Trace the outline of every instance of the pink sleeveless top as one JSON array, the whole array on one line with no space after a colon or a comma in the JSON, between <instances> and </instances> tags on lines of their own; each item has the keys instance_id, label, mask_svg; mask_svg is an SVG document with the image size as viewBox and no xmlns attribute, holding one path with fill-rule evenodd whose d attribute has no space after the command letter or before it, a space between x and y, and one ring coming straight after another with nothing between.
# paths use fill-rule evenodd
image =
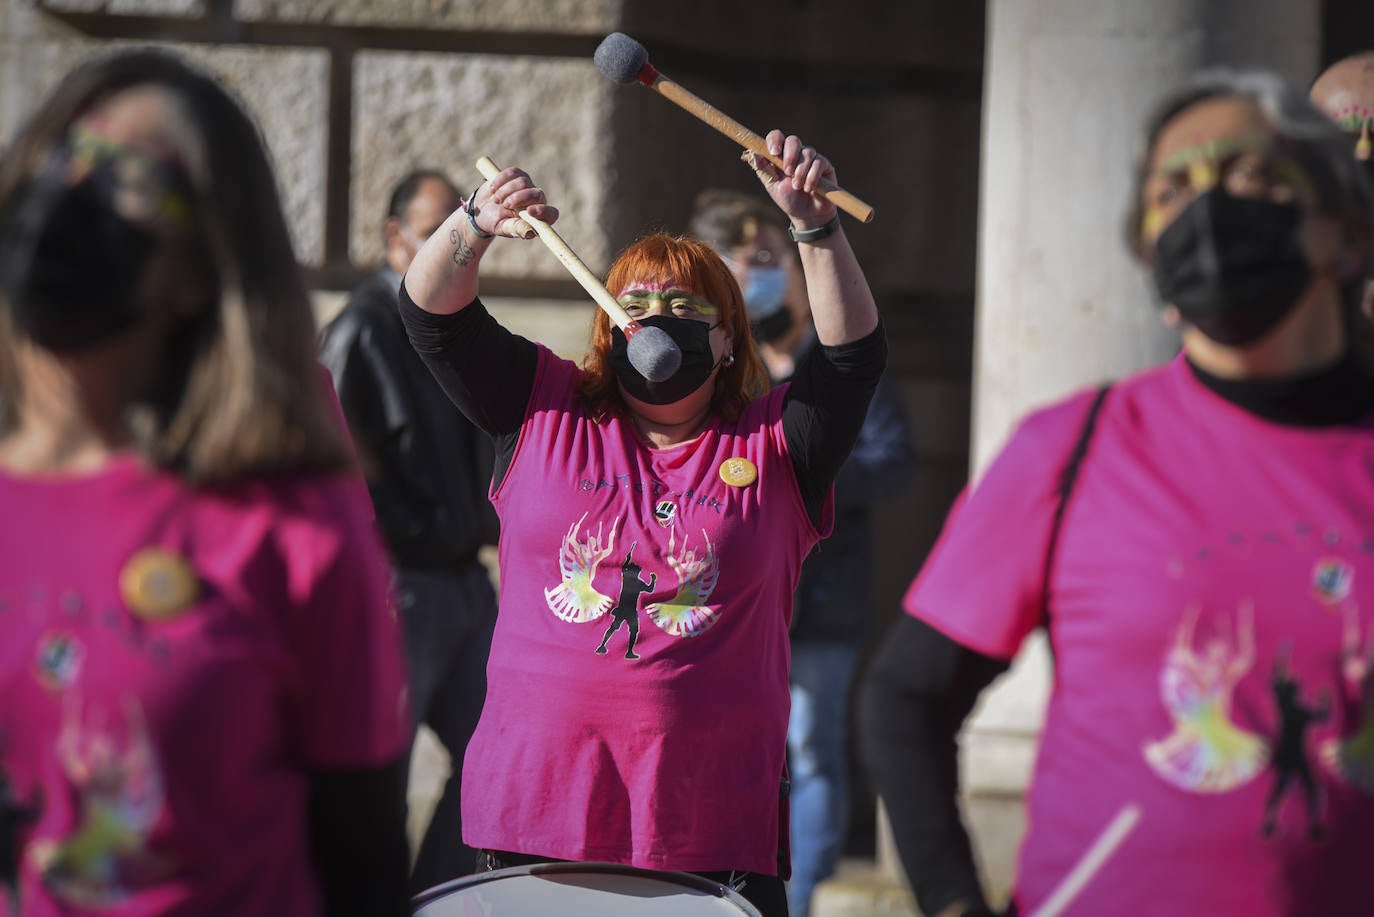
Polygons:
<instances>
[{"instance_id":1,"label":"pink sleeveless top","mask_svg":"<svg viewBox=\"0 0 1374 917\"><path fill-rule=\"evenodd\" d=\"M530 405L510 469L493 498L501 518L501 603L488 668L488 698L463 766L463 839L472 846L573 860L607 861L649 868L700 871L738 869L776 875L779 849L779 797L789 708L787 636L794 588L804 557L823 534L809 522L780 424L783 387L749 405L736 423L715 419L696 440L659 451L642 444L628 419L592 420L574 394L582 371L541 348ZM827 499L822 528L830 525L831 501Z\"/></svg>"}]
</instances>

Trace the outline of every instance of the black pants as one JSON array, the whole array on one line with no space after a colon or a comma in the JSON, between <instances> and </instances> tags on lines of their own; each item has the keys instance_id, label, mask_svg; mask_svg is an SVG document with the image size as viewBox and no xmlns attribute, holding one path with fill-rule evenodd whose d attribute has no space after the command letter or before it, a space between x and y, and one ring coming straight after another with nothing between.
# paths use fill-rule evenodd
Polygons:
<instances>
[{"instance_id":1,"label":"black pants","mask_svg":"<svg viewBox=\"0 0 1374 917\"><path fill-rule=\"evenodd\" d=\"M476 851L462 843L460 805L462 764L467 744L477 724L486 693L485 671L496 614L496 598L485 569L475 562L464 569L444 572L408 569L398 570L396 588L399 614L404 630L414 722L428 725L450 756L451 768L415 858L411 876L411 890L413 894L468 873Z\"/></svg>"},{"instance_id":2,"label":"black pants","mask_svg":"<svg viewBox=\"0 0 1374 917\"><path fill-rule=\"evenodd\" d=\"M758 910L763 917L789 917L785 883L780 877L741 871L692 872L715 883L732 888ZM479 850L475 868L478 873L515 866L565 861L502 851Z\"/></svg>"}]
</instances>

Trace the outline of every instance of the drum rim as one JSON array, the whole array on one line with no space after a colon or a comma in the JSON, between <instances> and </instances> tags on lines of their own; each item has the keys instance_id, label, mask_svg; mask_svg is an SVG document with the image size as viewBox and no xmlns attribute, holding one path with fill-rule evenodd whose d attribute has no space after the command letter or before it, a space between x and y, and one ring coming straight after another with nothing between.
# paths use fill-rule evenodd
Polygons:
<instances>
[{"instance_id":1,"label":"drum rim","mask_svg":"<svg viewBox=\"0 0 1374 917\"><path fill-rule=\"evenodd\" d=\"M742 906L745 917L759 914L757 909L739 893L718 882L690 872L650 869L608 862L558 861L519 865L462 876L425 890L411 897L412 911L432 903L458 888L472 886L509 877L587 873L592 872L670 880Z\"/></svg>"}]
</instances>

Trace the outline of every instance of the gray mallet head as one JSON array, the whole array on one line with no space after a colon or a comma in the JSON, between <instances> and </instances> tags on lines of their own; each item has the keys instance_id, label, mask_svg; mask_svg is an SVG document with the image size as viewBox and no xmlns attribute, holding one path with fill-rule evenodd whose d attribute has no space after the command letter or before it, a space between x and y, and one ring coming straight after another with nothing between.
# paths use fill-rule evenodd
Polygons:
<instances>
[{"instance_id":1,"label":"gray mallet head","mask_svg":"<svg viewBox=\"0 0 1374 917\"><path fill-rule=\"evenodd\" d=\"M630 83L635 81L648 61L648 53L644 46L629 36L619 32L614 32L605 37L594 53L594 61L597 68L608 78L619 83Z\"/></svg>"},{"instance_id":2,"label":"gray mallet head","mask_svg":"<svg viewBox=\"0 0 1374 917\"><path fill-rule=\"evenodd\" d=\"M661 328L646 325L639 328L627 338L627 357L631 365L643 376L651 382L662 382L671 377L681 365L682 353L671 337Z\"/></svg>"}]
</instances>

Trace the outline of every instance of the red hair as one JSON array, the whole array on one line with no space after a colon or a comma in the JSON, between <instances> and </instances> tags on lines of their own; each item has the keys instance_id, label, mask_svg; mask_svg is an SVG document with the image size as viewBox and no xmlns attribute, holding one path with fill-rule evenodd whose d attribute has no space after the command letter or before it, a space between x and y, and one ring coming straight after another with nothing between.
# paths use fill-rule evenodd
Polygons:
<instances>
[{"instance_id":1,"label":"red hair","mask_svg":"<svg viewBox=\"0 0 1374 917\"><path fill-rule=\"evenodd\" d=\"M733 364L720 366L714 381L711 408L729 420L735 420L746 405L768 389L768 378L754 343L740 289L732 273L711 247L693 238L656 233L634 242L617 257L609 272L605 286L615 296L632 284L679 285L720 308L720 321L732 338ZM597 417L625 409L609 359L613 340L611 319L599 308L593 319L590 349L582 364L586 375L577 391Z\"/></svg>"}]
</instances>

